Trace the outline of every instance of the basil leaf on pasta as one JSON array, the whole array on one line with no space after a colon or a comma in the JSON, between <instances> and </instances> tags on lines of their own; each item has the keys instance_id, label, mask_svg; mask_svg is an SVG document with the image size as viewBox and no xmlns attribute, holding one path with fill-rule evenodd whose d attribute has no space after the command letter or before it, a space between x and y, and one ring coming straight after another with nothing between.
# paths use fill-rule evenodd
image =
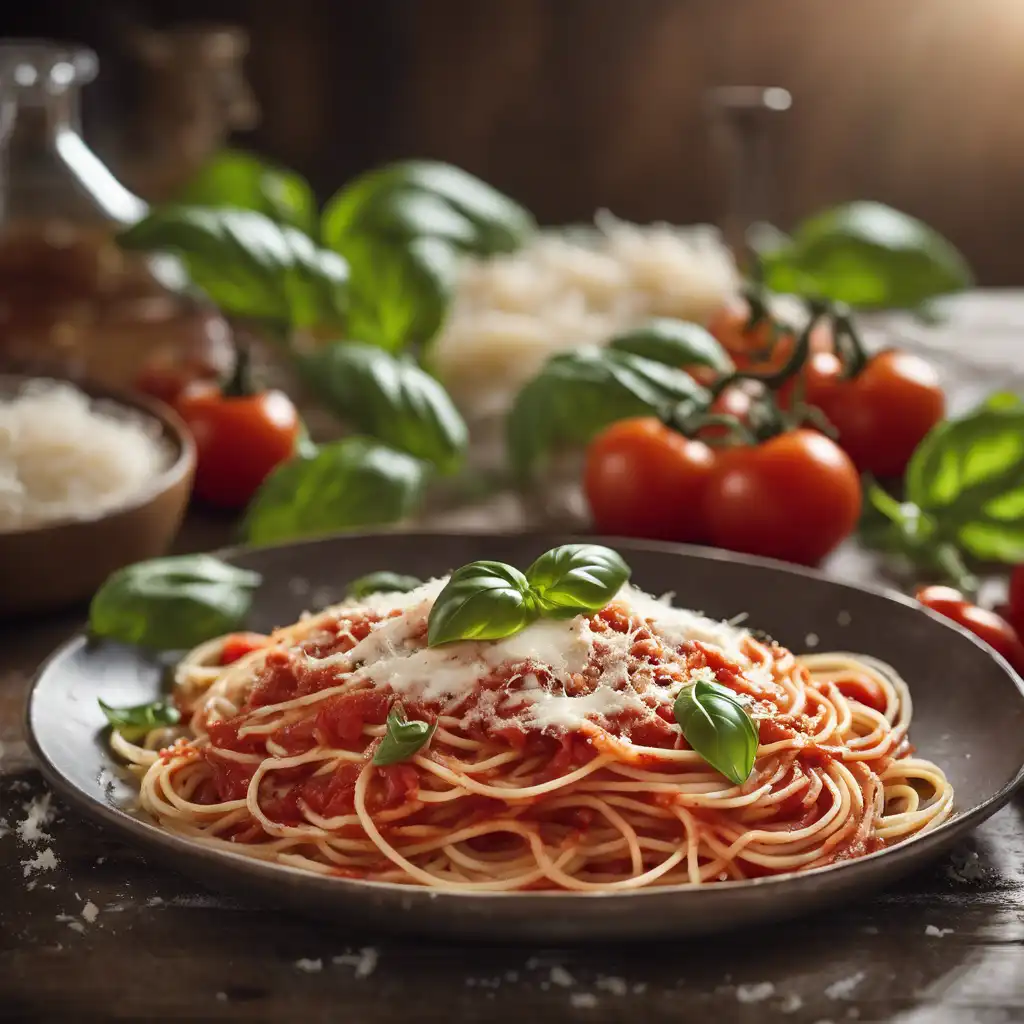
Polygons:
<instances>
[{"instance_id":1,"label":"basil leaf on pasta","mask_svg":"<svg viewBox=\"0 0 1024 1024\"><path fill-rule=\"evenodd\" d=\"M101 698L98 702L112 728L117 731L129 742L136 742L143 739L152 729L177 724L181 718L178 709L162 700L158 700L147 704L120 708L110 707Z\"/></svg>"},{"instance_id":2,"label":"basil leaf on pasta","mask_svg":"<svg viewBox=\"0 0 1024 1024\"><path fill-rule=\"evenodd\" d=\"M571 617L579 613L600 610L611 600L630 576L630 568L618 553L604 546L589 544L570 544L554 548L539 557L526 571L531 590L543 612L550 617Z\"/></svg>"},{"instance_id":3,"label":"basil leaf on pasta","mask_svg":"<svg viewBox=\"0 0 1024 1024\"><path fill-rule=\"evenodd\" d=\"M758 726L731 690L719 684L701 680L686 687L681 691L674 704L674 715L692 749L734 784L741 785L749 776L755 760L758 744Z\"/></svg>"},{"instance_id":4,"label":"basil leaf on pasta","mask_svg":"<svg viewBox=\"0 0 1024 1024\"><path fill-rule=\"evenodd\" d=\"M435 732L437 723L428 723L424 721L408 721L401 706L397 704L392 707L387 719L387 732L373 755L372 763L377 766L384 766L408 760L427 744Z\"/></svg>"},{"instance_id":5,"label":"basil leaf on pasta","mask_svg":"<svg viewBox=\"0 0 1024 1024\"><path fill-rule=\"evenodd\" d=\"M520 571L511 566L495 561L477 561L464 566L453 573L432 607L428 624L428 645L433 646L459 640L481 640L498 639L515 634L538 617L538 609L532 597L528 580Z\"/></svg>"}]
</instances>

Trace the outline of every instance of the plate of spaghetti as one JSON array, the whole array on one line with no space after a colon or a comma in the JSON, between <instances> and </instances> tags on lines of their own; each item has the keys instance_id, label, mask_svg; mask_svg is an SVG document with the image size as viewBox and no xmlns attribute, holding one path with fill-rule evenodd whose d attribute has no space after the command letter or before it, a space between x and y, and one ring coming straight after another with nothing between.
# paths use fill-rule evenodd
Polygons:
<instances>
[{"instance_id":1,"label":"plate of spaghetti","mask_svg":"<svg viewBox=\"0 0 1024 1024\"><path fill-rule=\"evenodd\" d=\"M815 573L739 556L644 543L530 536L391 535L341 538L225 556L263 577L246 628L213 637L169 658L117 643L72 639L42 667L29 702L29 734L47 779L69 803L188 874L275 905L392 928L447 936L558 940L689 935L796 914L886 883L934 857L1004 803L1021 780L1024 761L1024 693L1013 671L965 632L897 596L837 583ZM150 709L130 727L111 708Z\"/></svg>"}]
</instances>

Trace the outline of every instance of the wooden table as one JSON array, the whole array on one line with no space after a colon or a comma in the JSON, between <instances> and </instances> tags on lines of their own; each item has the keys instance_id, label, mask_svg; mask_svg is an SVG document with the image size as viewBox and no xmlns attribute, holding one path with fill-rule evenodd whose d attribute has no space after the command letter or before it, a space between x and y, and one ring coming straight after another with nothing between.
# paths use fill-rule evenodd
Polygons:
<instances>
[{"instance_id":1,"label":"wooden table","mask_svg":"<svg viewBox=\"0 0 1024 1024\"><path fill-rule=\"evenodd\" d=\"M22 709L31 674L42 658L80 622L81 613L0 628L0 897L0 1018L25 1020L249 1020L394 1024L441 1021L744 1021L841 1022L846 1021L997 1022L1024 1019L1024 798L1018 797L942 863L871 900L753 934L730 934L713 940L584 949L503 947L394 939L348 926L317 924L233 902L144 861L137 853L54 804L55 817L42 827L50 841L25 842L30 807L46 795L23 742ZM193 519L180 540L182 550L217 546L229 536L227 524ZM848 547L829 567L847 578L873 576L877 566ZM957 369L959 406L986 383ZM54 852L56 868L36 871L26 864L46 848Z\"/></svg>"}]
</instances>

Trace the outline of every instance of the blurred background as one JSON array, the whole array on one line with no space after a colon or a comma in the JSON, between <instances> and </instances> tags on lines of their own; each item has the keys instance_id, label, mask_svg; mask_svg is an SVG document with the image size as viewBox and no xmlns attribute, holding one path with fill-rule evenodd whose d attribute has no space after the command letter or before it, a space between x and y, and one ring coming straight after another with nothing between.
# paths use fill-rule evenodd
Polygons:
<instances>
[{"instance_id":1,"label":"blurred background","mask_svg":"<svg viewBox=\"0 0 1024 1024\"><path fill-rule=\"evenodd\" d=\"M229 134L235 142L304 173L322 199L362 169L408 155L442 159L464 167L522 202L543 224L586 220L601 206L634 221L722 222L729 202L727 180L708 114L708 90L721 85L772 85L792 92L793 108L771 122L774 174L763 214L784 227L818 209L852 198L878 199L925 220L962 249L981 285L1018 284L1024 274L1018 241L1024 224L1019 168L1024 162L1024 123L1014 112L1024 93L1024 5L1018 0L862 0L838 5L809 0L631 0L461 0L341 2L314 0L146 0L92 4L37 0L10 8L0 21L3 35L60 38L89 44L100 54L100 77L83 95L86 138L109 167L138 194L157 200ZM241 33L185 32L196 24L236 26Z\"/></svg>"}]
</instances>

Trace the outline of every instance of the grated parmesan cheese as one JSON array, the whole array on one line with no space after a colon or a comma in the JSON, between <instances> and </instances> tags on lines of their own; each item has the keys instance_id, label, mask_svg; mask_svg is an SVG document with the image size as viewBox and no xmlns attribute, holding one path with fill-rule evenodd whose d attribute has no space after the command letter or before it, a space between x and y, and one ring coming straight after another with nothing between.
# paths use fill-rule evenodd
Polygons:
<instances>
[{"instance_id":1,"label":"grated parmesan cheese","mask_svg":"<svg viewBox=\"0 0 1024 1024\"><path fill-rule=\"evenodd\" d=\"M681 686L637 688L629 674L633 634L613 631L594 633L588 616L580 615L568 620L539 619L515 635L493 641L460 641L433 648L424 645L430 609L447 580L442 577L407 593L373 595L357 604L339 606L339 611L367 608L379 614L399 613L374 624L368 635L348 651L313 660L318 667L334 666L360 680L387 687L397 695L453 708L478 691L480 680L503 668L524 668L514 692L486 691L478 694L477 715L495 709L495 702L508 701L507 708L526 728L578 730L587 721L600 721L624 712L651 713L651 702L671 703ZM744 662L739 643L748 631L666 603L626 584L610 604L640 620L671 650L689 641L698 640ZM602 666L596 685L583 692L571 683L593 660ZM532 664L543 668L558 685L557 692L528 670Z\"/></svg>"},{"instance_id":2,"label":"grated parmesan cheese","mask_svg":"<svg viewBox=\"0 0 1024 1024\"><path fill-rule=\"evenodd\" d=\"M128 503L168 464L168 452L160 437L159 423L135 410L91 400L84 392L64 382L37 380L24 387L16 396L0 397L0 532L26 529L61 520L90 519Z\"/></svg>"},{"instance_id":3,"label":"grated parmesan cheese","mask_svg":"<svg viewBox=\"0 0 1024 1024\"><path fill-rule=\"evenodd\" d=\"M52 820L53 814L51 807L52 795L48 792L23 805L27 816L18 826L17 832L19 840L24 843L31 845L42 842L50 842L50 837L42 830Z\"/></svg>"}]
</instances>

